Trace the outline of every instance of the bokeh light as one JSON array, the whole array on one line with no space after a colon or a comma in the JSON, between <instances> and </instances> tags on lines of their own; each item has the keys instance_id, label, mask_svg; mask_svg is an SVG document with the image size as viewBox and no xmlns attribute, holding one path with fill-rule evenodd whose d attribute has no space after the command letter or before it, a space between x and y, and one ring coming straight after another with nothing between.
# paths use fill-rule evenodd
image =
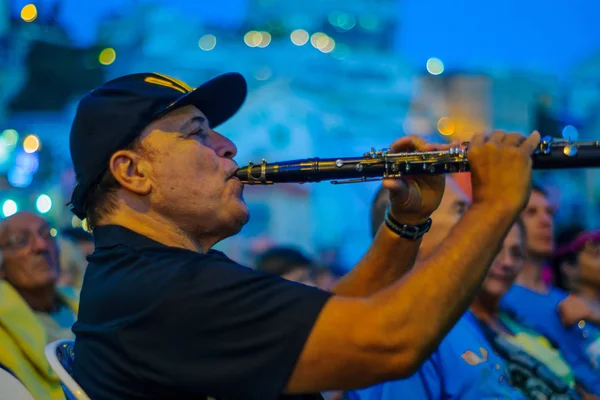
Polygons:
<instances>
[{"instance_id":1,"label":"bokeh light","mask_svg":"<svg viewBox=\"0 0 600 400\"><path fill-rule=\"evenodd\" d=\"M378 28L379 26L379 21L377 17L375 16L365 15L359 17L359 25L363 28L367 30L374 30Z\"/></svg>"},{"instance_id":2,"label":"bokeh light","mask_svg":"<svg viewBox=\"0 0 600 400\"><path fill-rule=\"evenodd\" d=\"M326 48L333 39L321 32L316 32L310 38L312 46L320 50Z\"/></svg>"},{"instance_id":3,"label":"bokeh light","mask_svg":"<svg viewBox=\"0 0 600 400\"><path fill-rule=\"evenodd\" d=\"M33 153L39 150L40 148L40 142L37 136L30 134L24 140L23 144L23 148L26 153Z\"/></svg>"},{"instance_id":4,"label":"bokeh light","mask_svg":"<svg viewBox=\"0 0 600 400\"><path fill-rule=\"evenodd\" d=\"M572 141L576 141L578 138L579 134L577 128L572 125L568 125L564 127L562 131L562 135L563 139L569 140Z\"/></svg>"},{"instance_id":5,"label":"bokeh light","mask_svg":"<svg viewBox=\"0 0 600 400\"><path fill-rule=\"evenodd\" d=\"M51 227L50 232L51 237L56 237L58 235L58 231L54 228L52 228Z\"/></svg>"},{"instance_id":6,"label":"bokeh light","mask_svg":"<svg viewBox=\"0 0 600 400\"><path fill-rule=\"evenodd\" d=\"M427 60L426 67L428 72L433 75L440 75L444 70L444 65L442 61L440 59L436 58L430 58Z\"/></svg>"},{"instance_id":7,"label":"bokeh light","mask_svg":"<svg viewBox=\"0 0 600 400\"><path fill-rule=\"evenodd\" d=\"M244 39L245 44L250 47L255 47L259 46L262 42L263 40L262 36L263 36L261 32L255 31L250 31L245 34Z\"/></svg>"},{"instance_id":8,"label":"bokeh light","mask_svg":"<svg viewBox=\"0 0 600 400\"><path fill-rule=\"evenodd\" d=\"M437 124L438 131L443 135L448 136L453 135L455 132L455 124L451 118L447 117L443 117L441 118L440 118Z\"/></svg>"},{"instance_id":9,"label":"bokeh light","mask_svg":"<svg viewBox=\"0 0 600 400\"><path fill-rule=\"evenodd\" d=\"M105 48L100 52L98 60L100 64L105 65L111 65L116 59L116 51L112 48Z\"/></svg>"},{"instance_id":10,"label":"bokeh light","mask_svg":"<svg viewBox=\"0 0 600 400\"><path fill-rule=\"evenodd\" d=\"M37 172L39 168L39 157L38 153L29 153L20 151L17 155L15 161L15 168L28 174L33 174Z\"/></svg>"},{"instance_id":11,"label":"bokeh light","mask_svg":"<svg viewBox=\"0 0 600 400\"><path fill-rule=\"evenodd\" d=\"M5 129L0 136L3 140L5 145L8 146L14 146L17 144L19 136L17 131L13 129Z\"/></svg>"},{"instance_id":12,"label":"bokeh light","mask_svg":"<svg viewBox=\"0 0 600 400\"><path fill-rule=\"evenodd\" d=\"M26 22L32 22L36 19L38 14L36 6L33 4L26 4L21 10L20 17Z\"/></svg>"},{"instance_id":13,"label":"bokeh light","mask_svg":"<svg viewBox=\"0 0 600 400\"><path fill-rule=\"evenodd\" d=\"M265 48L266 47L270 44L271 40L271 36L270 33L266 32L260 32L261 41L260 42L257 46L261 48Z\"/></svg>"},{"instance_id":14,"label":"bokeh light","mask_svg":"<svg viewBox=\"0 0 600 400\"><path fill-rule=\"evenodd\" d=\"M323 47L318 49L322 52L325 53L329 53L334 50L335 46L335 42L333 38L328 37L328 39L327 44Z\"/></svg>"},{"instance_id":15,"label":"bokeh light","mask_svg":"<svg viewBox=\"0 0 600 400\"><path fill-rule=\"evenodd\" d=\"M71 221L71 226L74 228L78 228L82 226L82 221L76 216L72 216Z\"/></svg>"},{"instance_id":16,"label":"bokeh light","mask_svg":"<svg viewBox=\"0 0 600 400\"><path fill-rule=\"evenodd\" d=\"M210 51L214 49L216 45L217 41L216 37L215 36L211 34L207 34L207 35L202 36L198 42L198 46L203 50L206 51Z\"/></svg>"},{"instance_id":17,"label":"bokeh light","mask_svg":"<svg viewBox=\"0 0 600 400\"><path fill-rule=\"evenodd\" d=\"M259 68L255 71L254 75L257 80L262 81L268 80L272 75L272 69L267 66Z\"/></svg>"},{"instance_id":18,"label":"bokeh light","mask_svg":"<svg viewBox=\"0 0 600 400\"><path fill-rule=\"evenodd\" d=\"M307 31L302 29L296 29L290 34L290 38L293 44L297 46L301 46L305 45L308 41L309 39L309 35Z\"/></svg>"},{"instance_id":19,"label":"bokeh light","mask_svg":"<svg viewBox=\"0 0 600 400\"><path fill-rule=\"evenodd\" d=\"M36 207L39 212L43 214L49 212L52 207L52 202L51 198L47 195L46 194L42 194L37 198L36 203Z\"/></svg>"},{"instance_id":20,"label":"bokeh light","mask_svg":"<svg viewBox=\"0 0 600 400\"><path fill-rule=\"evenodd\" d=\"M7 161L9 157L9 147L6 143L3 137L0 136L0 164L1 164Z\"/></svg>"},{"instance_id":21,"label":"bokeh light","mask_svg":"<svg viewBox=\"0 0 600 400\"><path fill-rule=\"evenodd\" d=\"M15 201L11 199L6 199L8 200L5 200L2 206L2 212L5 218L15 214L18 210L18 206L16 202Z\"/></svg>"},{"instance_id":22,"label":"bokeh light","mask_svg":"<svg viewBox=\"0 0 600 400\"><path fill-rule=\"evenodd\" d=\"M337 26L345 30L349 30L353 28L356 24L356 19L352 14L346 13L341 13L337 18Z\"/></svg>"},{"instance_id":23,"label":"bokeh light","mask_svg":"<svg viewBox=\"0 0 600 400\"><path fill-rule=\"evenodd\" d=\"M32 183L33 179L33 174L19 168L13 168L8 172L7 177L8 181L11 186L19 188L24 188L28 186Z\"/></svg>"}]
</instances>

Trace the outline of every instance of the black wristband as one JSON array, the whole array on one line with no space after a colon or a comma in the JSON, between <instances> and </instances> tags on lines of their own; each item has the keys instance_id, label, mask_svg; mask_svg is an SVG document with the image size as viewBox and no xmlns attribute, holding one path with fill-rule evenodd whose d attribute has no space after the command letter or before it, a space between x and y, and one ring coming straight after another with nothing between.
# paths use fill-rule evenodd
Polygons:
<instances>
[{"instance_id":1,"label":"black wristband","mask_svg":"<svg viewBox=\"0 0 600 400\"><path fill-rule=\"evenodd\" d=\"M393 232L399 236L406 239L411 240L416 240L421 238L424 234L428 232L430 228L432 223L432 219L430 217L425 223L418 225L411 225L403 224L397 221L392 217L390 212L390 208L388 207L385 213L384 221L387 227Z\"/></svg>"}]
</instances>

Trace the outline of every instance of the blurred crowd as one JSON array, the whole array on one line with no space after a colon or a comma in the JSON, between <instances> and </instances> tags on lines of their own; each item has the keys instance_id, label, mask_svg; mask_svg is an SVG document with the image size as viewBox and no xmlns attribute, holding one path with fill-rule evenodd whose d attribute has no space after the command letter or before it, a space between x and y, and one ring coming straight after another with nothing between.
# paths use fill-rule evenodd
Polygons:
<instances>
[{"instance_id":1,"label":"blurred crowd","mask_svg":"<svg viewBox=\"0 0 600 400\"><path fill-rule=\"evenodd\" d=\"M492 393L504 393L506 398L552 399L599 398L600 394L600 231L586 231L580 221L573 221L572 226L556 231L553 218L556 209L541 186L535 186L520 219L508 234L470 309L448 334L438 348L415 374L405 379L345 393L325 393L327 399L380 399L483 398ZM56 229L36 213L20 212L0 222L0 372L13 376L37 399L64 399L58 377L52 371L44 355L44 348L48 343L61 339L73 339L71 328L77 317L78 295L86 268L86 256L94 251L93 236L81 229ZM279 244L275 241L255 257L250 267L302 284L331 289L343 273L340 269L311 257L300 249ZM449 177L442 203L433 216L433 225L422 241L419 256L421 261L444 241L470 204L470 194ZM389 200L385 190L381 188L373 200L371 218L373 236L381 226Z\"/></svg>"}]
</instances>

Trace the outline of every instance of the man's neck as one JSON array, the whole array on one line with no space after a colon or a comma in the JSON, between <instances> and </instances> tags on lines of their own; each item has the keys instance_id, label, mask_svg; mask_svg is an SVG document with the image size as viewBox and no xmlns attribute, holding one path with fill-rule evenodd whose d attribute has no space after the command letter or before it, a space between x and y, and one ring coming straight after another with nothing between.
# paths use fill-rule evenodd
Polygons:
<instances>
[{"instance_id":1,"label":"man's neck","mask_svg":"<svg viewBox=\"0 0 600 400\"><path fill-rule=\"evenodd\" d=\"M535 291L540 292L544 292L547 290L546 286L542 280L542 276L541 274L543 265L545 260L540 257L531 256L526 259L523 268L516 279L516 283L520 285L528 288Z\"/></svg>"},{"instance_id":2,"label":"man's neck","mask_svg":"<svg viewBox=\"0 0 600 400\"><path fill-rule=\"evenodd\" d=\"M155 241L168 246L182 248L201 253L205 253L219 241L208 239L200 241L192 237L171 221L155 213L150 212L141 213L117 211L111 215L106 217L101 221L101 225L119 225L145 236Z\"/></svg>"},{"instance_id":3,"label":"man's neck","mask_svg":"<svg viewBox=\"0 0 600 400\"><path fill-rule=\"evenodd\" d=\"M34 290L23 290L17 289L21 296L34 311L45 312L50 312L55 311L58 307L59 302L54 285Z\"/></svg>"}]
</instances>

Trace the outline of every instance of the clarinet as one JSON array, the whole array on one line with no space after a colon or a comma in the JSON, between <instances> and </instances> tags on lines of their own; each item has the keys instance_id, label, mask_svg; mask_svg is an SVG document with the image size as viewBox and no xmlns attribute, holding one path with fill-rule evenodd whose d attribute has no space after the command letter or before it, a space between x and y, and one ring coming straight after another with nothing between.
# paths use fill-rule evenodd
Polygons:
<instances>
[{"instance_id":1,"label":"clarinet","mask_svg":"<svg viewBox=\"0 0 600 400\"><path fill-rule=\"evenodd\" d=\"M277 183L307 183L329 181L334 184L366 182L417 174L439 174L469 172L468 153L468 141L461 145L448 150L440 151L394 153L390 148L377 151L373 148L361 157L333 158L311 158L271 163L263 159L261 164L250 163L246 166L239 168L235 175L242 183L250 185L265 185ZM600 141L582 142L544 137L532 155L533 170L600 167Z\"/></svg>"}]
</instances>

